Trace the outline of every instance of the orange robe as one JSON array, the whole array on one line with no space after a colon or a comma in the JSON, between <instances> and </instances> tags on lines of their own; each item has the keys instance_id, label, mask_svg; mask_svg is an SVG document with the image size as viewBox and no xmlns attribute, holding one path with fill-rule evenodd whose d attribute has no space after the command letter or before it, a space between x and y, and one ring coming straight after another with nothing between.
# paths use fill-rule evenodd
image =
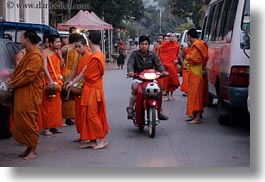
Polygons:
<instances>
[{"instance_id":1,"label":"orange robe","mask_svg":"<svg viewBox=\"0 0 265 182\"><path fill-rule=\"evenodd\" d=\"M184 65L186 62L186 68L183 67L182 70L182 80L183 78L180 90L183 92L188 92L188 73L189 75L188 67L188 63L187 65L186 61L184 61ZM189 47L185 49L183 53L183 56L185 59L186 55L188 55L191 49L191 47L190 49Z\"/></svg>"},{"instance_id":2,"label":"orange robe","mask_svg":"<svg viewBox=\"0 0 265 182\"><path fill-rule=\"evenodd\" d=\"M96 52L91 55L87 67L84 73L84 86L81 98L82 114L82 128L80 134L80 140L89 140L104 139L107 134L109 130L109 126L107 120L106 109L106 105L104 95L103 84L103 80L105 65L105 60L104 55L100 52Z\"/></svg>"},{"instance_id":3,"label":"orange robe","mask_svg":"<svg viewBox=\"0 0 265 182\"><path fill-rule=\"evenodd\" d=\"M37 123L39 115L38 113L39 107L42 101L42 97L44 84L43 81L44 75L42 67L43 65L43 59L42 54L38 48L35 48L32 52L27 52L21 61L19 65L15 68L14 72L13 77L10 83L11 86L14 90L13 129L13 136L15 140L24 145L31 148L36 148L38 142L39 136L39 131Z\"/></svg>"},{"instance_id":4,"label":"orange robe","mask_svg":"<svg viewBox=\"0 0 265 182\"><path fill-rule=\"evenodd\" d=\"M178 76L178 71L176 65L174 64L174 60L178 60L178 55L180 48L179 49L179 44L175 42L174 42L167 41L163 42L161 46L160 51L159 58L160 56L161 61L165 68L168 73L169 71L169 76L165 77L164 80L164 87L165 91L172 92L177 89L180 85L179 79Z\"/></svg>"},{"instance_id":5,"label":"orange robe","mask_svg":"<svg viewBox=\"0 0 265 182\"><path fill-rule=\"evenodd\" d=\"M55 97L49 97L47 93L44 90L43 98L43 102L41 108L42 119L43 127L44 129L57 128L61 126L62 126L63 122L62 121L62 106L61 93L60 91L56 93ZM50 55L50 60L54 68L55 72L55 74L54 74L51 66L50 64L48 59L47 61L48 65L47 63L49 73L54 82L60 82L58 83L61 87L62 85L62 80L60 79L61 75L60 60L56 52L51 57ZM46 76L45 77L45 84L47 84L48 80Z\"/></svg>"},{"instance_id":6,"label":"orange robe","mask_svg":"<svg viewBox=\"0 0 265 182\"><path fill-rule=\"evenodd\" d=\"M81 97L75 97L75 116L76 114L75 121L76 129L79 134L80 132L82 127L81 122L82 124L82 116ZM77 70L76 75L79 75L84 67L88 62L91 55L91 52L89 51L87 51L80 59L77 64Z\"/></svg>"},{"instance_id":7,"label":"orange robe","mask_svg":"<svg viewBox=\"0 0 265 182\"><path fill-rule=\"evenodd\" d=\"M153 48L153 50L156 54L159 58L160 48L162 46L158 43L156 43Z\"/></svg>"},{"instance_id":8,"label":"orange robe","mask_svg":"<svg viewBox=\"0 0 265 182\"><path fill-rule=\"evenodd\" d=\"M186 114L190 116L196 112L198 111L202 112L203 110L203 82L202 73L203 63L205 59L208 59L208 47L206 43L204 41L200 40L196 40L192 45L190 53L188 54L189 58L188 61L190 65L189 70L188 88L188 92L187 107Z\"/></svg>"},{"instance_id":9,"label":"orange robe","mask_svg":"<svg viewBox=\"0 0 265 182\"><path fill-rule=\"evenodd\" d=\"M76 49L71 49L68 53L67 55L66 53L63 57L65 61L65 65L66 65L64 69L62 69L62 74L65 78L65 80L67 80L72 71L74 67L77 63L79 56L78 51L77 53ZM69 100L67 101L62 101L62 114L63 118L68 119L76 118L75 117L75 101L73 100ZM68 55L68 57L66 56Z\"/></svg>"}]
</instances>

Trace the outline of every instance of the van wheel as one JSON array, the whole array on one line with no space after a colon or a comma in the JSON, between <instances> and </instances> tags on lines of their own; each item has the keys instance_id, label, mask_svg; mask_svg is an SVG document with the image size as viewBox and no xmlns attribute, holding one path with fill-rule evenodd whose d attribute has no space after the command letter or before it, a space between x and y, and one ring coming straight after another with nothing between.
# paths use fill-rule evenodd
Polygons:
<instances>
[{"instance_id":1,"label":"van wheel","mask_svg":"<svg viewBox=\"0 0 265 182\"><path fill-rule=\"evenodd\" d=\"M209 94L208 99L209 97L209 106L211 106L213 102L214 98L213 96Z\"/></svg>"},{"instance_id":2,"label":"van wheel","mask_svg":"<svg viewBox=\"0 0 265 182\"><path fill-rule=\"evenodd\" d=\"M220 98L218 98L218 120L220 125L222 125L226 126L231 125L232 121L232 120L231 116L223 113L224 107L225 107L224 105L224 101Z\"/></svg>"}]
</instances>

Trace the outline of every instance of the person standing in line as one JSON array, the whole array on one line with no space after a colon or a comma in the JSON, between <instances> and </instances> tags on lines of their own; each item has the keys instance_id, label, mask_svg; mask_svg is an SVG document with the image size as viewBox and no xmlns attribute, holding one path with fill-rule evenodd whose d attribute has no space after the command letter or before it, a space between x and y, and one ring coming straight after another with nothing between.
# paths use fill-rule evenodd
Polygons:
<instances>
[{"instance_id":1,"label":"person standing in line","mask_svg":"<svg viewBox=\"0 0 265 182\"><path fill-rule=\"evenodd\" d=\"M192 42L188 41L188 47L184 48L183 48L182 52L182 56L181 58L183 67L182 65L182 82L180 90L184 93L182 95L185 97L187 97L188 87L188 77L189 69L189 65L186 59L185 58L189 53L191 50L191 43Z\"/></svg>"},{"instance_id":2,"label":"person standing in line","mask_svg":"<svg viewBox=\"0 0 265 182\"><path fill-rule=\"evenodd\" d=\"M153 49L153 53L154 51L159 58L159 56L160 48L163 42L163 34L159 34L157 38L157 42L154 46Z\"/></svg>"},{"instance_id":3,"label":"person standing in line","mask_svg":"<svg viewBox=\"0 0 265 182\"><path fill-rule=\"evenodd\" d=\"M188 30L187 34L188 42L189 40L192 44L190 52L186 55L185 59L188 61L189 65L188 91L187 106L186 113L191 119L190 124L195 124L200 123L201 115L203 111L203 74L202 76L203 70L203 64L207 59L208 61L208 47L205 41L201 40L198 39L198 34L195 28L192 28Z\"/></svg>"},{"instance_id":4,"label":"person standing in line","mask_svg":"<svg viewBox=\"0 0 265 182\"><path fill-rule=\"evenodd\" d=\"M36 46L39 42L39 37L34 31L30 30L26 30L21 36L21 45L25 48L26 52L19 64L16 67L14 71L13 76L9 82L8 80L8 87L14 89L13 126L13 136L15 140L27 147L25 151L18 156L20 157L24 157L25 160L31 160L37 157L36 147L37 148L39 137L39 129L37 123L39 115L38 113L42 100L43 89L44 85L43 83L44 75L42 67L43 67L43 57L40 49Z\"/></svg>"},{"instance_id":5,"label":"person standing in line","mask_svg":"<svg viewBox=\"0 0 265 182\"><path fill-rule=\"evenodd\" d=\"M169 76L164 78L164 88L166 92L166 101L173 100L174 98L173 93L180 85L177 68L176 64L178 63L178 56L180 48L178 43L174 40L176 40L176 36L175 33L170 33L169 38L170 36L170 40L168 41L164 41L161 46L160 51L159 58L160 56L161 61L165 68L168 73L169 71Z\"/></svg>"},{"instance_id":6,"label":"person standing in line","mask_svg":"<svg viewBox=\"0 0 265 182\"><path fill-rule=\"evenodd\" d=\"M61 43L62 45L61 44L62 47L68 44L69 44L69 37L71 34L75 34L79 32L78 31L76 27L73 26L69 28L68 33L69 33L68 37L63 38L61 41Z\"/></svg>"},{"instance_id":7,"label":"person standing in line","mask_svg":"<svg viewBox=\"0 0 265 182\"><path fill-rule=\"evenodd\" d=\"M164 37L163 34L159 34L157 38L157 43L155 44L153 48L153 53L154 51L159 59L159 57L160 49L162 44L164 40L163 41ZM163 114L163 109L161 105L161 109L159 117L160 120L166 120L170 118L164 113ZM162 91L163 94L164 92L164 78L161 78L157 80L158 83L160 88Z\"/></svg>"},{"instance_id":8,"label":"person standing in line","mask_svg":"<svg viewBox=\"0 0 265 182\"><path fill-rule=\"evenodd\" d=\"M62 109L61 90L63 83L62 79L61 81L61 75L62 77L61 71L64 66L64 62L60 48L61 48L61 44L59 36L55 35L50 35L49 38L49 48L43 50L44 60L43 68L45 75L45 84L50 88L54 88L57 84L58 90L58 92L54 95L50 96L45 90L43 96L43 101L41 109L42 120L43 126L43 134L46 136L50 136L54 134L52 133L62 133L57 128L63 125L62 118Z\"/></svg>"},{"instance_id":9,"label":"person standing in line","mask_svg":"<svg viewBox=\"0 0 265 182\"><path fill-rule=\"evenodd\" d=\"M93 147L93 149L100 149L105 148L108 144L106 137L109 131L109 126L107 121L106 106L104 95L103 83L103 79L105 68L105 57L100 48L101 36L100 31L91 31L88 38L89 40L89 45L91 49L92 53L87 64L83 74L84 78L83 84L84 84L83 90L81 98L82 120L82 127L80 133L80 140L89 140L89 143L84 143L79 147L84 148Z\"/></svg>"},{"instance_id":10,"label":"person standing in line","mask_svg":"<svg viewBox=\"0 0 265 182\"><path fill-rule=\"evenodd\" d=\"M123 69L124 64L126 56L127 56L126 46L122 39L120 37L119 42L117 46L118 51L119 55L118 59L117 60L118 69L121 69L119 68Z\"/></svg>"},{"instance_id":11,"label":"person standing in line","mask_svg":"<svg viewBox=\"0 0 265 182\"><path fill-rule=\"evenodd\" d=\"M73 85L79 82L84 82L82 81L83 77L83 73L85 69L90 57L92 53L91 53L90 49L86 43L86 41L84 37L80 35L78 38L78 39L75 44L75 48L77 52L81 55L80 59L79 59L77 64L73 70L67 82L67 90ZM77 96L76 98L75 96L75 113L76 119L75 117L76 132L80 134L82 127L82 116L81 97ZM76 140L73 141L75 142L85 142L80 139L80 137ZM80 84L83 85L83 83Z\"/></svg>"},{"instance_id":12,"label":"person standing in line","mask_svg":"<svg viewBox=\"0 0 265 182\"><path fill-rule=\"evenodd\" d=\"M61 48L63 57L65 61L65 68L62 69L62 74L64 78L64 81L67 81L73 70L78 61L79 55L75 48L75 43L78 39L80 34L74 33L69 36L69 44L68 44ZM76 125L74 124L76 123L71 120L75 118L75 101L73 100L66 100L68 101L62 100L62 114L64 119L65 117L65 124L68 125Z\"/></svg>"}]
</instances>

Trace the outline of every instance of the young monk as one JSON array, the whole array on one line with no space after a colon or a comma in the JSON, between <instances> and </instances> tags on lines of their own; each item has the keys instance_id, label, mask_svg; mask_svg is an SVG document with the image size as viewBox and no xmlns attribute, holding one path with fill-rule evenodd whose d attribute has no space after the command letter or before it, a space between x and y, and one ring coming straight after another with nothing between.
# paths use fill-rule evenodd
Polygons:
<instances>
[{"instance_id":1,"label":"young monk","mask_svg":"<svg viewBox=\"0 0 265 182\"><path fill-rule=\"evenodd\" d=\"M65 45L61 50L62 50L63 57L65 61L65 68L62 69L62 74L64 77L65 81L69 79L68 78L72 72L76 65L79 57L79 53L76 51L75 47L75 43L77 40L80 34L74 33L69 36L69 44ZM73 100L64 101L63 99L62 104L62 114L64 119L65 117L65 124L68 125L72 125L76 124L71 120L75 118L75 101Z\"/></svg>"},{"instance_id":2,"label":"young monk","mask_svg":"<svg viewBox=\"0 0 265 182\"><path fill-rule=\"evenodd\" d=\"M91 49L92 54L87 64L87 67L84 72L84 85L83 92L81 97L82 115L82 126L80 136L82 140L90 140L91 142L82 144L81 148L92 147L95 149L101 149L107 146L108 142L106 136L109 131L109 126L107 121L106 108L103 86L103 80L105 65L105 59L103 54L100 48L101 35L100 31L91 31L89 35L89 45Z\"/></svg>"},{"instance_id":3,"label":"young monk","mask_svg":"<svg viewBox=\"0 0 265 182\"><path fill-rule=\"evenodd\" d=\"M36 150L39 138L39 132L37 124L38 118L38 110L42 100L43 86L44 88L43 81L44 76L42 68L43 64L43 60L42 53L36 45L39 41L39 38L35 31L27 30L22 34L21 39L21 43L24 48L25 46L26 53L20 62L15 69L12 77L9 83L9 87L14 90L14 100L13 123L13 136L15 140L27 147L23 153L18 156L20 157L24 157L25 160L35 159L38 156Z\"/></svg>"},{"instance_id":4,"label":"young monk","mask_svg":"<svg viewBox=\"0 0 265 182\"><path fill-rule=\"evenodd\" d=\"M49 48L48 48L43 51L44 59L43 69L45 74L45 84L50 87L52 87L55 83L56 82L60 88L58 92L53 96L49 96L49 95L45 90L43 96L43 101L41 109L42 118L43 126L43 134L46 136L50 136L54 134L52 133L62 133L57 128L61 126L62 126L63 122L62 121L62 102L60 94L60 90L61 88L63 83L61 79L61 69L62 69L64 65L64 61L62 57L62 54L60 50L61 44L59 36L55 35L51 35L49 38L49 44L50 44Z\"/></svg>"},{"instance_id":5,"label":"young monk","mask_svg":"<svg viewBox=\"0 0 265 182\"><path fill-rule=\"evenodd\" d=\"M173 93L180 85L177 68L176 66L178 58L179 51L180 49L179 44L174 40L176 40L176 36L175 33L170 33L170 40L168 41L164 41L161 46L160 51L159 58L160 56L161 61L165 68L168 73L169 71L169 76L164 78L164 89L166 92L166 101L173 100L174 98ZM171 99L170 97L171 95Z\"/></svg>"},{"instance_id":6,"label":"young monk","mask_svg":"<svg viewBox=\"0 0 265 182\"><path fill-rule=\"evenodd\" d=\"M188 123L193 124L195 124L200 123L201 115L203 111L203 75L202 77L203 62L208 59L208 47L206 43L202 40L199 40L197 31L193 28L191 28L187 33L187 37L189 41L191 41L192 44L190 52L186 57L187 62L188 60L189 66L189 72L188 87L188 91L187 108L186 112L188 116L192 116L192 120Z\"/></svg>"},{"instance_id":7,"label":"young monk","mask_svg":"<svg viewBox=\"0 0 265 182\"><path fill-rule=\"evenodd\" d=\"M73 70L68 80L67 90L70 86L71 86L80 81L83 77L83 73L85 69L90 57L92 53L91 53L89 48L84 37L80 35L78 38L78 39L75 44L75 48L77 52L81 55L81 57L78 61L77 65L76 66ZM81 110L82 112L81 105L81 97L75 97L75 122L77 133L81 134L80 133L82 128L82 115ZM79 136L79 139L78 139L73 142L82 142L82 141Z\"/></svg>"},{"instance_id":8,"label":"young monk","mask_svg":"<svg viewBox=\"0 0 265 182\"><path fill-rule=\"evenodd\" d=\"M191 49L191 43L192 42L188 41L188 47L184 48L183 47L182 54L182 66L183 64L182 71L182 82L180 90L181 90L183 93L184 91L183 96L187 96L188 88L188 77L189 69L189 65L186 59L185 58L189 53Z\"/></svg>"}]
</instances>

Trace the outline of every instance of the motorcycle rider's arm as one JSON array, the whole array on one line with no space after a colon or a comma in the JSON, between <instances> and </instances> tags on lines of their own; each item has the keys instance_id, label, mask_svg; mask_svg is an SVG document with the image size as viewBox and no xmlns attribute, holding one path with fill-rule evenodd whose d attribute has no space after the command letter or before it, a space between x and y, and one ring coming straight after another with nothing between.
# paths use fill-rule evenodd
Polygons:
<instances>
[{"instance_id":1,"label":"motorcycle rider's arm","mask_svg":"<svg viewBox=\"0 0 265 182\"><path fill-rule=\"evenodd\" d=\"M127 70L128 76L134 76L134 70L135 58L134 53L132 53L129 58L128 61L127 66Z\"/></svg>"}]
</instances>

